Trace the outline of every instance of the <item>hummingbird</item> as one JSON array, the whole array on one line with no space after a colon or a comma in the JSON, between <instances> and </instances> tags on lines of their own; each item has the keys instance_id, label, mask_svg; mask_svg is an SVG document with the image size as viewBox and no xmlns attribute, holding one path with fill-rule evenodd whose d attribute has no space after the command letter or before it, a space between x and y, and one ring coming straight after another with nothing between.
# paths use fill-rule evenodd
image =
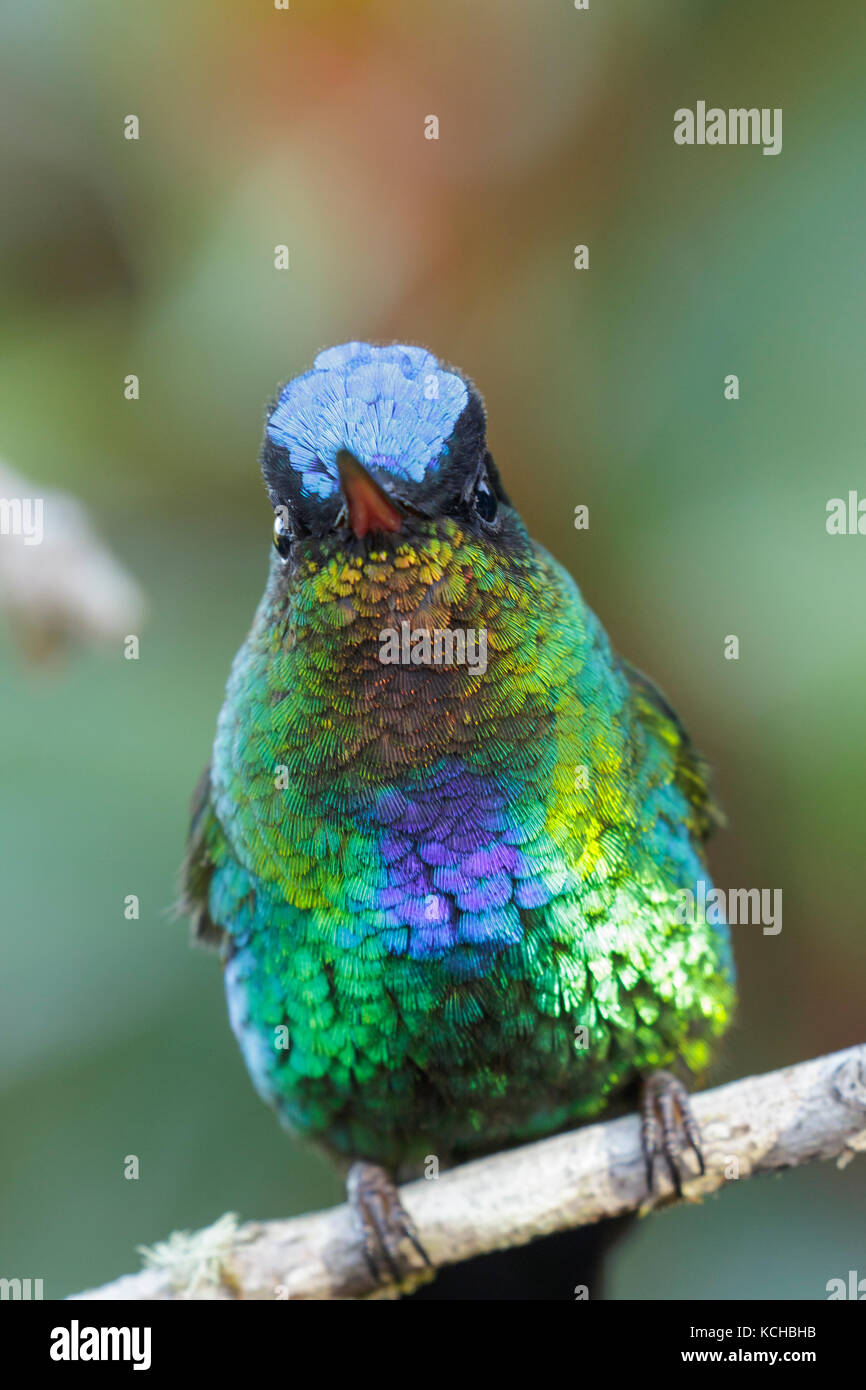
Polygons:
<instances>
[{"instance_id":1,"label":"hummingbird","mask_svg":"<svg viewBox=\"0 0 866 1390\"><path fill-rule=\"evenodd\" d=\"M669 703L650 680L617 654L573 579L527 532L487 447L485 407L473 381L420 346L353 341L318 353L311 369L282 386L267 409L260 463L273 515L273 544L264 594L231 669L208 766L195 793L182 899L196 938L221 951L229 1018L253 1084L290 1130L324 1148L343 1165L362 1250L377 1281L395 1280L428 1255L399 1197L397 1179L433 1156L446 1165L549 1135L637 1102L650 1189L660 1161L680 1191L688 1149L703 1172L700 1138L687 1094L708 1068L734 1009L735 982L728 929L682 907L708 877L704 845L718 818L706 767Z\"/></svg>"}]
</instances>

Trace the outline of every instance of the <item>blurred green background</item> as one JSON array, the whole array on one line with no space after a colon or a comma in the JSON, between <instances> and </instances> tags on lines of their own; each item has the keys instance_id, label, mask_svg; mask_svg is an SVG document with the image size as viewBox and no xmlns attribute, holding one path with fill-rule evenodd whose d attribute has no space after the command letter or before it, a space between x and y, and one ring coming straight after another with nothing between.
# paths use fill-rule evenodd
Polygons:
<instances>
[{"instance_id":1,"label":"blurred green background","mask_svg":"<svg viewBox=\"0 0 866 1390\"><path fill-rule=\"evenodd\" d=\"M0 1274L42 1278L55 1298L138 1267L134 1247L235 1210L247 1218L286 1215L340 1199L341 1184L322 1159L289 1141L252 1091L227 1024L217 959L188 949L184 925L170 918L191 790L207 757L225 677L263 584L272 524L256 463L265 398L325 346L355 337L422 342L472 375L487 398L492 451L531 530L570 568L621 650L659 682L714 765L730 824L710 856L719 885L784 889L784 932L735 929L743 1003L718 1076L728 1080L862 1041L864 1009L863 848L866 539L826 535L826 500L866 486L863 443L864 6L856 2L656 0L654 4L507 0L292 0L288 13L240 0L152 0L146 5L20 0L1 6L0 453L35 484L75 492L149 598L139 662L124 661L119 641L42 671L27 668L7 632L2 636L2 974ZM866 1168L862 1162L741 1183L702 1205L646 1220L616 1256L613 1297L823 1298L827 1279L866 1269ZM784 149L675 147L672 112L696 103L784 108ZM124 920L123 898L140 894L141 921ZM126 374L140 375L141 400L123 400ZM140 1181L123 1180L125 1155L141 1157ZM574 244L590 245L590 269L573 269ZM589 532L571 526L577 503L590 505ZM724 400L723 378L740 375L741 400ZM275 244L290 246L291 270L274 270ZM723 638L740 636L740 661L723 660ZM141 140L123 140L123 119L138 114ZM427 114L440 118L439 142L423 139Z\"/></svg>"}]
</instances>

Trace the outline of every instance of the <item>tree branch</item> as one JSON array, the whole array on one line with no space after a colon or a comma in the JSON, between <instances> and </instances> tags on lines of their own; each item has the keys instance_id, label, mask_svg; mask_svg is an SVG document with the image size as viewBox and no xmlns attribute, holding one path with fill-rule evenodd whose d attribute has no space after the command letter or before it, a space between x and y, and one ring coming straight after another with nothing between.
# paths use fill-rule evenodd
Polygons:
<instances>
[{"instance_id":1,"label":"tree branch","mask_svg":"<svg viewBox=\"0 0 866 1390\"><path fill-rule=\"evenodd\" d=\"M435 1266L456 1263L484 1253L528 1243L531 1239L670 1201L673 1193L666 1174L659 1173L659 1192L651 1204L646 1204L646 1178L637 1116L628 1115L465 1164L433 1180L418 1180L401 1188L401 1195ZM178 1233L145 1254L146 1268L76 1298L121 1300L202 1299L336 1299L395 1296L396 1290L373 1288L346 1204L329 1210L293 1219L239 1224L231 1214L196 1234ZM749 1078L692 1097L703 1140L707 1174L687 1183L686 1198L693 1201L722 1187L726 1182L833 1157L841 1167L866 1150L866 1044L763 1075ZM404 1291L428 1277L419 1269L409 1275Z\"/></svg>"},{"instance_id":2,"label":"tree branch","mask_svg":"<svg viewBox=\"0 0 866 1390\"><path fill-rule=\"evenodd\" d=\"M129 634L136 634L145 615L145 602L139 586L98 536L83 505L69 494L47 491L17 474L0 458L0 506L3 524L0 530L0 609L8 616L10 627L26 659L42 663L63 653L69 647L121 641Z\"/></svg>"}]
</instances>

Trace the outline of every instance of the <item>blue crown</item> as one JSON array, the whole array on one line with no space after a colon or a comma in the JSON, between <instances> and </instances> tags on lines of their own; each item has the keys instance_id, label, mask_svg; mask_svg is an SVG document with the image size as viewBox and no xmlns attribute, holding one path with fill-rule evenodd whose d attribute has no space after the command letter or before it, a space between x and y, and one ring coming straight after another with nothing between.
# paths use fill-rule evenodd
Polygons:
<instances>
[{"instance_id":1,"label":"blue crown","mask_svg":"<svg viewBox=\"0 0 866 1390\"><path fill-rule=\"evenodd\" d=\"M336 455L341 448L350 450L366 466L376 466L405 481L420 482L428 471L437 469L447 441L470 397L464 378L443 368L433 355L421 347L398 345L376 346L361 342L351 342L322 351L315 359L313 368L285 385L266 427L271 442L288 450L291 466L302 478L302 495L328 498L339 489Z\"/></svg>"}]
</instances>

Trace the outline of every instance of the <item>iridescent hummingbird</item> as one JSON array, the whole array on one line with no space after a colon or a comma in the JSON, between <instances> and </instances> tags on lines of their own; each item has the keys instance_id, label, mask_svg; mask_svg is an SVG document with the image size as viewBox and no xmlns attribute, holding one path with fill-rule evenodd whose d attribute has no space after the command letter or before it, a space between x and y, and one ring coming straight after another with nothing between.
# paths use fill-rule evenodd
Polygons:
<instances>
[{"instance_id":1,"label":"iridescent hummingbird","mask_svg":"<svg viewBox=\"0 0 866 1390\"><path fill-rule=\"evenodd\" d=\"M197 790L185 876L185 901L197 935L221 948L230 1020L255 1086L288 1126L346 1162L349 1194L373 1271L398 1275L418 1237L398 1197L394 1175L431 1154L447 1164L589 1121L639 1091L650 1184L657 1155L666 1159L677 1186L686 1145L703 1161L684 1083L704 1072L733 1011L733 972L727 928L685 918L682 895L708 879L703 846L715 819L704 767L673 710L650 682L616 654L572 579L529 535L508 498L486 444L484 404L470 381L420 347L352 342L320 353L311 370L286 384L268 410L261 464L274 514L274 546L264 595L232 668L209 766Z\"/></svg>"}]
</instances>

